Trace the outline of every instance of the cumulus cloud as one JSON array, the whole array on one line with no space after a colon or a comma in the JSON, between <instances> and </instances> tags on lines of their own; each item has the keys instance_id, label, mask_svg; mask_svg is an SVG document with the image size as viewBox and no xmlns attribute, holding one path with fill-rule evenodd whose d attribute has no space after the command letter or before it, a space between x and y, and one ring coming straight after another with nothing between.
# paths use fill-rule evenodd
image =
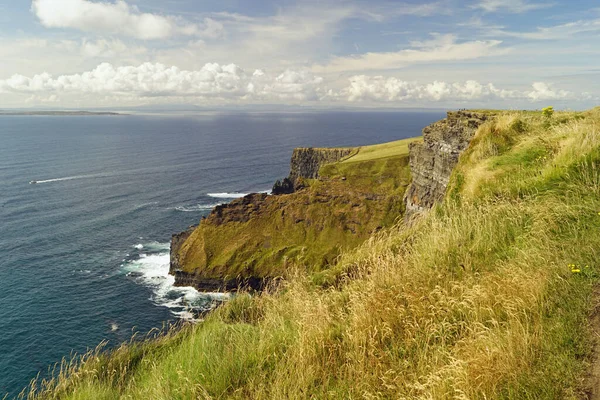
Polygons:
<instances>
[{"instance_id":1,"label":"cumulus cloud","mask_svg":"<svg viewBox=\"0 0 600 400\"><path fill-rule=\"evenodd\" d=\"M84 96L89 99L110 98L112 102L143 100L168 102L170 98L185 99L184 101L257 102L282 102L286 103L319 102L383 103L398 104L413 102L421 104L429 104L438 102L479 104L494 101L515 101L519 103L533 103L550 100L556 101L581 99L581 94L577 95L572 92L555 88L548 83L536 82L529 88L518 90L502 89L491 83L483 83L473 80L461 82L448 82L437 80L426 83L402 80L396 77L357 75L350 78L346 87L328 81L306 69L289 69L274 74L261 69L247 71L235 64L208 63L198 70L183 70L174 66L169 67L159 63L145 63L138 66L128 66L116 67L109 63L103 63L92 70L76 74L55 76L45 73L27 76L17 74L0 82L0 93L19 94L30 97L32 102L48 102Z\"/></svg>"},{"instance_id":2,"label":"cumulus cloud","mask_svg":"<svg viewBox=\"0 0 600 400\"><path fill-rule=\"evenodd\" d=\"M31 9L43 25L50 28L71 28L89 32L97 32L103 34L115 34L133 37L140 39L161 39L179 35L216 37L221 33L223 26L217 21L207 18L202 25L194 24L177 17L141 12L134 6L130 6L123 0L117 0L113 3L104 1L100 2L94 2L87 0L32 0Z\"/></svg>"},{"instance_id":3,"label":"cumulus cloud","mask_svg":"<svg viewBox=\"0 0 600 400\"><path fill-rule=\"evenodd\" d=\"M208 63L198 70L186 71L173 66L169 67L159 63L145 63L139 66L116 67L109 63L103 63L94 69L85 73L54 77L46 72L29 77L14 74L10 79L0 80L0 92L66 94L72 93L150 97L175 96L184 97L230 99L281 100L311 100L318 99L322 79L305 70L288 70L276 76L272 76L259 69L252 73L248 73L235 64L222 65L215 63Z\"/></svg>"},{"instance_id":4,"label":"cumulus cloud","mask_svg":"<svg viewBox=\"0 0 600 400\"><path fill-rule=\"evenodd\" d=\"M514 99L515 100L528 100L535 102L546 100L565 100L573 98L573 94L567 91L554 89L547 83L537 82L532 85L533 90L512 90L500 89L491 83L483 84L473 80L451 83L439 81L424 84L406 81L393 77L357 75L351 78L348 86L339 93L350 102L369 101L380 102L425 101L429 102L450 101L481 101Z\"/></svg>"},{"instance_id":5,"label":"cumulus cloud","mask_svg":"<svg viewBox=\"0 0 600 400\"><path fill-rule=\"evenodd\" d=\"M570 98L574 95L568 91L555 89L548 84L543 82L536 82L532 84L533 90L527 93L527 97L528 97L533 101L550 100L554 100Z\"/></svg>"},{"instance_id":6,"label":"cumulus cloud","mask_svg":"<svg viewBox=\"0 0 600 400\"><path fill-rule=\"evenodd\" d=\"M496 40L457 42L455 35L435 35L432 40L412 43L412 48L394 52L370 52L365 54L347 57L339 57L335 58L325 65L316 66L312 69L316 72L333 72L395 69L414 64L430 62L457 61L469 60L504 54L509 50L498 47L503 42Z\"/></svg>"}]
</instances>

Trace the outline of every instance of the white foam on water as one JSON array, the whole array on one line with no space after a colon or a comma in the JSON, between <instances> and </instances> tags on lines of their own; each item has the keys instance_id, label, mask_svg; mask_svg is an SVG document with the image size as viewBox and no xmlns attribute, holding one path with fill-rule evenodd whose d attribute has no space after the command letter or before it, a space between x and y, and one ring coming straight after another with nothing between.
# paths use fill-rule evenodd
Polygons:
<instances>
[{"instance_id":1,"label":"white foam on water","mask_svg":"<svg viewBox=\"0 0 600 400\"><path fill-rule=\"evenodd\" d=\"M136 244L138 245L134 245L133 247L139 250L143 249L145 247L141 244Z\"/></svg>"},{"instance_id":2,"label":"white foam on water","mask_svg":"<svg viewBox=\"0 0 600 400\"><path fill-rule=\"evenodd\" d=\"M169 243L150 242L143 245L145 249L157 252L153 254L140 254L138 258L127 262L122 265L123 270L137 282L151 288L154 294L150 298L156 305L170 308L172 313L180 318L192 320L194 316L193 310L205 311L213 307L215 302L226 300L230 295L219 293L200 293L192 287L175 287L175 277L169 274L170 257L169 252Z\"/></svg>"},{"instance_id":3,"label":"white foam on water","mask_svg":"<svg viewBox=\"0 0 600 400\"><path fill-rule=\"evenodd\" d=\"M194 212L210 210L225 203L220 203L204 204L200 204L189 206L180 206L173 208L177 211L184 212Z\"/></svg>"},{"instance_id":4,"label":"white foam on water","mask_svg":"<svg viewBox=\"0 0 600 400\"><path fill-rule=\"evenodd\" d=\"M105 174L93 174L91 175L81 175L65 177L42 180L35 181L37 185L38 184L57 182L73 180L80 179L87 179L101 177L108 176Z\"/></svg>"},{"instance_id":5,"label":"white foam on water","mask_svg":"<svg viewBox=\"0 0 600 400\"><path fill-rule=\"evenodd\" d=\"M208 193L207 196L215 198L230 199L235 199L244 197L248 195L250 193Z\"/></svg>"}]
</instances>

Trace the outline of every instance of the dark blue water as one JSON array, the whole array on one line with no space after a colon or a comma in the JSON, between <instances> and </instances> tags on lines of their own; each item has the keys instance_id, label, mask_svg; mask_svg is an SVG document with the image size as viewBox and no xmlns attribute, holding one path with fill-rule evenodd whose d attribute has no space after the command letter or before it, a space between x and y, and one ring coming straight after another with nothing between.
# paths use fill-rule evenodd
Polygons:
<instances>
[{"instance_id":1,"label":"dark blue water","mask_svg":"<svg viewBox=\"0 0 600 400\"><path fill-rule=\"evenodd\" d=\"M82 352L104 340L113 345L129 339L133 331L147 332L169 320L187 316L186 306L209 307L214 297L196 294L192 289L174 289L168 276L168 244L171 234L198 222L215 205L239 193L268 190L276 179L287 175L292 148L300 146L354 146L394 140L419 135L422 127L442 117L441 113L365 113L252 114L217 114L190 116L170 116L0 117L0 398L5 392L14 395L38 373L72 352Z\"/></svg>"}]
</instances>

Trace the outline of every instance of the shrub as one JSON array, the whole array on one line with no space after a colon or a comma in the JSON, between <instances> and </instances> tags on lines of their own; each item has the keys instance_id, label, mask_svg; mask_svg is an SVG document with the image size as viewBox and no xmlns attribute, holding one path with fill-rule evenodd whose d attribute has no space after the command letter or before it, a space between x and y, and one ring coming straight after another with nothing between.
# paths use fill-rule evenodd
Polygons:
<instances>
[{"instance_id":1,"label":"shrub","mask_svg":"<svg viewBox=\"0 0 600 400\"><path fill-rule=\"evenodd\" d=\"M554 113L554 109L553 106L550 106L543 108L542 111L543 116L547 118L551 118L552 117Z\"/></svg>"}]
</instances>

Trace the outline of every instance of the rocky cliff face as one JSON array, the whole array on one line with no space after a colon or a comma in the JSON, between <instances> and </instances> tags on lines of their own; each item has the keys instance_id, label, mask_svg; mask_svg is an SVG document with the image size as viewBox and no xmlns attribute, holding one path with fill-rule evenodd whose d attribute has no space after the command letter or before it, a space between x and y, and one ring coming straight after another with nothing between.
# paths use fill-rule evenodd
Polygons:
<instances>
[{"instance_id":1,"label":"rocky cliff face","mask_svg":"<svg viewBox=\"0 0 600 400\"><path fill-rule=\"evenodd\" d=\"M434 203L443 200L452 172L458 161L460 155L468 146L479 126L491 117L491 114L466 111L459 111L455 112L448 112L447 117L423 129L423 142L415 142L410 145L410 165L412 177L412 182L405 194L406 212L405 217L409 219L419 213L432 207Z\"/></svg>"},{"instance_id":2,"label":"rocky cliff face","mask_svg":"<svg viewBox=\"0 0 600 400\"><path fill-rule=\"evenodd\" d=\"M292 155L289 176L281 182L277 181L273 188L273 194L289 194L303 186L302 179L318 179L321 166L339 161L344 158L349 156L358 150L355 148L295 148Z\"/></svg>"}]
</instances>

